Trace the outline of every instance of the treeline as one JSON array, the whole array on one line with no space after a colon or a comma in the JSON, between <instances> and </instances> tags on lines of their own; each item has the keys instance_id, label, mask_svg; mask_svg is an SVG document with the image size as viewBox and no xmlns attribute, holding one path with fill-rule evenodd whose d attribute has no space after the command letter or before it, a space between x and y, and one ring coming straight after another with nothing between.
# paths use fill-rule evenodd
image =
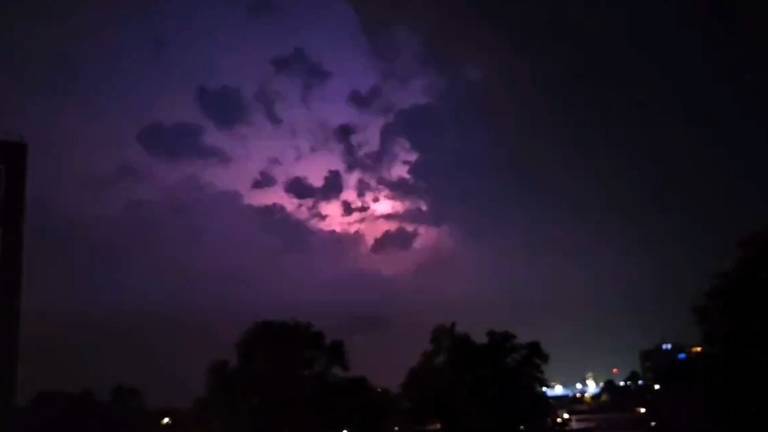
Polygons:
<instances>
[{"instance_id":1,"label":"treeline","mask_svg":"<svg viewBox=\"0 0 768 432\"><path fill-rule=\"evenodd\" d=\"M431 333L428 348L408 373L398 394L372 384L366 377L350 374L347 353L343 341L330 339L310 323L298 321L258 321L246 330L235 345L235 359L214 361L207 371L204 395L197 399L191 409L183 412L153 412L146 409L139 391L124 387L117 387L108 401L99 401L91 394L41 393L22 411L20 429L26 431L77 430L81 432L171 430L224 432L257 431L271 432L342 431L393 432L415 430L439 430L448 431L545 430L551 407L541 387L547 383L542 370L549 358L538 342L520 342L512 332L490 330L481 342L458 330L455 324L436 326Z\"/></svg>"}]
</instances>

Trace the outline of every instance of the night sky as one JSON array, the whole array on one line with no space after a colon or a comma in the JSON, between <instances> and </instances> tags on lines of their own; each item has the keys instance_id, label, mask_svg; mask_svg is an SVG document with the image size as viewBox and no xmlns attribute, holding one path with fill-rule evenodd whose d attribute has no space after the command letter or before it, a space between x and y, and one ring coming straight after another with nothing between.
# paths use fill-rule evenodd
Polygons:
<instances>
[{"instance_id":1,"label":"night sky","mask_svg":"<svg viewBox=\"0 0 768 432\"><path fill-rule=\"evenodd\" d=\"M612 367L637 368L637 351L663 340L696 341L690 307L711 277L733 255L736 240L768 222L768 170L764 10L710 1L562 2L298 0L154 1L8 1L0 5L0 132L6 138L22 136L30 145L26 267L22 312L20 389L23 400L41 388L102 390L119 381L143 388L152 404L186 403L201 393L205 368L212 359L229 356L238 333L256 319L295 318L314 322L329 335L347 341L352 370L394 389L425 347L431 326L449 320L478 335L489 327L510 329L524 339L539 339L552 356L548 378L571 384L591 370L604 379Z\"/></svg>"}]
</instances>

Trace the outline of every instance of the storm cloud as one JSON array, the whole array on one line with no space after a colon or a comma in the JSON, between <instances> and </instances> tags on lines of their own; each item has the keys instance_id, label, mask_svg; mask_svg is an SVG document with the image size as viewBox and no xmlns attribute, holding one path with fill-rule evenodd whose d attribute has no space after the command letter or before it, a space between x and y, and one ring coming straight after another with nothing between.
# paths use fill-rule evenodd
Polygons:
<instances>
[{"instance_id":1,"label":"storm cloud","mask_svg":"<svg viewBox=\"0 0 768 432\"><path fill-rule=\"evenodd\" d=\"M229 155L221 149L204 141L204 127L196 123L182 122L167 125L160 122L153 122L144 127L136 134L136 140L148 155L169 162L174 162L196 160L211 160L216 162L225 163L230 161Z\"/></svg>"},{"instance_id":2,"label":"storm cloud","mask_svg":"<svg viewBox=\"0 0 768 432\"><path fill-rule=\"evenodd\" d=\"M296 47L288 54L273 57L270 62L276 74L281 75L298 80L301 84L302 88L302 100L306 102L312 90L326 83L331 78L332 73L325 68L322 63L309 57L304 48Z\"/></svg>"},{"instance_id":3,"label":"storm cloud","mask_svg":"<svg viewBox=\"0 0 768 432\"><path fill-rule=\"evenodd\" d=\"M357 89L350 92L347 98L348 103L360 111L366 113L371 112L379 114L386 114L391 112L394 108L391 102L386 101L382 87L378 84L374 84L369 89L364 92Z\"/></svg>"},{"instance_id":4,"label":"storm cloud","mask_svg":"<svg viewBox=\"0 0 768 432\"><path fill-rule=\"evenodd\" d=\"M393 230L386 230L385 232L375 239L370 248L371 253L376 254L380 254L392 252L399 252L406 251L412 248L415 241L419 235L418 231L405 229L407 228L399 227Z\"/></svg>"},{"instance_id":5,"label":"storm cloud","mask_svg":"<svg viewBox=\"0 0 768 432\"><path fill-rule=\"evenodd\" d=\"M277 110L277 103L275 93L262 84L254 94L254 99L261 108L264 115L268 122L274 126L282 125L283 121Z\"/></svg>"},{"instance_id":6,"label":"storm cloud","mask_svg":"<svg viewBox=\"0 0 768 432\"><path fill-rule=\"evenodd\" d=\"M326 175L322 184L318 187L309 182L305 177L297 176L293 177L286 182L284 186L285 192L300 200L313 199L319 201L327 201L338 198L341 194L343 190L343 178L341 174L338 170L330 170Z\"/></svg>"},{"instance_id":7,"label":"storm cloud","mask_svg":"<svg viewBox=\"0 0 768 432\"><path fill-rule=\"evenodd\" d=\"M553 358L547 377L560 382L582 381L584 372L636 367L638 349L670 336L690 341L689 303L736 238L768 218L764 102L766 73L752 15L740 22L737 2L707 2L705 7L686 7L674 2L534 2L370 0L208 1L181 2L126 2L120 9L108 2L51 2L43 13L30 2L14 2L0 14L0 52L7 52L0 74L0 130L25 135L29 144L29 212L19 381L23 400L41 388L106 388L118 380L143 388L152 404L182 406L201 393L206 362L229 353L236 334L253 320L267 317L308 319L349 343L353 370L394 389L424 349L433 323L455 320L477 332L502 327L541 341ZM357 316L380 316L388 322L356 335ZM255 191L250 186L272 183L259 169L276 178L276 186ZM136 171L115 172L123 164Z\"/></svg>"},{"instance_id":8,"label":"storm cloud","mask_svg":"<svg viewBox=\"0 0 768 432\"><path fill-rule=\"evenodd\" d=\"M229 85L224 85L217 88L208 88L204 86L198 86L196 94L196 99L202 112L218 129L225 130L231 130L247 121L248 108L244 97L240 89Z\"/></svg>"},{"instance_id":9,"label":"storm cloud","mask_svg":"<svg viewBox=\"0 0 768 432\"><path fill-rule=\"evenodd\" d=\"M251 184L251 189L260 189L271 188L277 184L277 180L274 175L265 170L261 170L256 178L255 177Z\"/></svg>"},{"instance_id":10,"label":"storm cloud","mask_svg":"<svg viewBox=\"0 0 768 432\"><path fill-rule=\"evenodd\" d=\"M350 202L346 200L341 201L342 208L342 212L343 216L347 217L352 215L355 213L364 213L369 210L369 206L362 204L355 206Z\"/></svg>"}]
</instances>

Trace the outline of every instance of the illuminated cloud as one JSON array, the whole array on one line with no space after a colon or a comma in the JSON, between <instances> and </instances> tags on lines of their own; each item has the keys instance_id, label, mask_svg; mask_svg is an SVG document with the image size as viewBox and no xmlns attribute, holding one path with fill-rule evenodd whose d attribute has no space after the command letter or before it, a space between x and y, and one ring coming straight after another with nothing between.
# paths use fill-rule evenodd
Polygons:
<instances>
[{"instance_id":1,"label":"illuminated cloud","mask_svg":"<svg viewBox=\"0 0 768 432\"><path fill-rule=\"evenodd\" d=\"M359 205L355 206L347 200L342 200L341 202L342 208L342 212L343 216L347 217L352 215L355 213L364 213L368 211L370 207L364 204Z\"/></svg>"}]
</instances>

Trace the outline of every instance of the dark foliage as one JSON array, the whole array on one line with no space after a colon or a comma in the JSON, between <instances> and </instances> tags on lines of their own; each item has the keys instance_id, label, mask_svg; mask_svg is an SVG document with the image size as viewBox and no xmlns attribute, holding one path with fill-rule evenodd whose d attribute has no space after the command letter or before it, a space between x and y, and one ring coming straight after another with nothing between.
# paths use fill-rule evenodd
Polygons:
<instances>
[{"instance_id":1,"label":"dark foliage","mask_svg":"<svg viewBox=\"0 0 768 432\"><path fill-rule=\"evenodd\" d=\"M402 387L403 396L408 404L415 422L449 431L486 431L519 430L519 426L526 426L529 431L544 427L549 413L549 403L540 388L545 382L543 368L549 358L537 342L519 343L515 334L505 331L487 331L485 342L477 342L468 334L457 331L454 324L436 326L432 332L429 350L423 353L417 365L410 370Z\"/></svg>"},{"instance_id":2,"label":"dark foliage","mask_svg":"<svg viewBox=\"0 0 768 432\"><path fill-rule=\"evenodd\" d=\"M344 376L340 374L348 369L345 347L340 340L327 341L325 335L307 322L263 321L254 324L243 335L237 345L235 364L222 360L212 364L208 372L206 396L198 403L211 429L217 431L340 431L344 429L373 431L382 429L392 407L391 396L386 392L376 390L365 378Z\"/></svg>"},{"instance_id":3,"label":"dark foliage","mask_svg":"<svg viewBox=\"0 0 768 432\"><path fill-rule=\"evenodd\" d=\"M768 329L762 321L764 293L768 287L768 229L756 233L741 242L739 255L730 268L716 276L714 282L706 292L702 301L694 310L701 332L706 358L704 380L714 394L728 394L733 388L734 377L744 373L749 373L759 366L768 364L768 353L762 343L768 336ZM739 397L720 400L715 410L708 410L717 417L716 421L732 426L734 421L751 422L758 418L764 396L759 386L739 386Z\"/></svg>"}]
</instances>

